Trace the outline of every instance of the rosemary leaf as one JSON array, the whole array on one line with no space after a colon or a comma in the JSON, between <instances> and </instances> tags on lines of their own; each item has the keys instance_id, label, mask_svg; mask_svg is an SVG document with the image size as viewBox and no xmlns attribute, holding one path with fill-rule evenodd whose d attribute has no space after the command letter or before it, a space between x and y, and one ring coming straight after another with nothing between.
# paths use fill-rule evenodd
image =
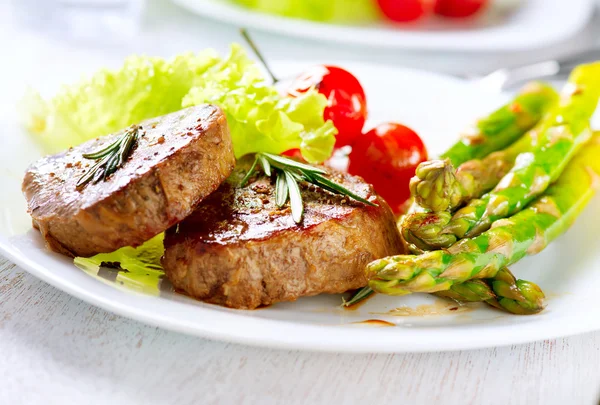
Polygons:
<instances>
[{"instance_id":1,"label":"rosemary leaf","mask_svg":"<svg viewBox=\"0 0 600 405\"><path fill-rule=\"evenodd\" d=\"M285 157L268 153L261 153L261 155L267 158L274 163L274 165L281 169L293 168L313 173L317 173L326 174L326 171L322 169L305 164L296 161Z\"/></svg>"},{"instance_id":2,"label":"rosemary leaf","mask_svg":"<svg viewBox=\"0 0 600 405\"><path fill-rule=\"evenodd\" d=\"M258 161L258 155L257 155L252 165L238 186L240 188L246 185L251 176L253 175L256 170L256 168Z\"/></svg>"},{"instance_id":3,"label":"rosemary leaf","mask_svg":"<svg viewBox=\"0 0 600 405\"><path fill-rule=\"evenodd\" d=\"M348 307L356 304L371 296L374 292L370 287L366 286L356 292L348 301L344 300L342 305L345 307Z\"/></svg>"},{"instance_id":4,"label":"rosemary leaf","mask_svg":"<svg viewBox=\"0 0 600 405\"><path fill-rule=\"evenodd\" d=\"M97 168L98 167L99 167L102 162L99 162L93 166L92 167L92 168L81 177L78 183L78 187L80 183L85 184L93 179L96 174L98 173Z\"/></svg>"},{"instance_id":5,"label":"rosemary leaf","mask_svg":"<svg viewBox=\"0 0 600 405\"><path fill-rule=\"evenodd\" d=\"M322 189L335 194L347 196L362 203L372 206L377 206L376 204L356 194L350 190L324 176L327 172L321 168L310 166L282 156L275 155L268 153L257 153L253 164L240 184L240 187L244 186L255 171L259 161L265 174L270 177L275 169L277 174L275 192L275 200L277 207L282 207L289 199L294 221L298 223L302 221L304 209L300 188L298 183L304 181L316 185Z\"/></svg>"},{"instance_id":6,"label":"rosemary leaf","mask_svg":"<svg viewBox=\"0 0 600 405\"><path fill-rule=\"evenodd\" d=\"M119 157L117 165L119 167L124 164L125 161L130 154L137 140L137 136L133 137L127 137L123 138L122 144L121 153L118 154Z\"/></svg>"},{"instance_id":7,"label":"rosemary leaf","mask_svg":"<svg viewBox=\"0 0 600 405\"><path fill-rule=\"evenodd\" d=\"M98 151L86 154L81 155L87 159L97 160L103 157L104 157L110 153L120 141L120 139L117 139L116 141L110 144L104 148Z\"/></svg>"},{"instance_id":8,"label":"rosemary leaf","mask_svg":"<svg viewBox=\"0 0 600 405\"><path fill-rule=\"evenodd\" d=\"M302 220L304 209L303 202L299 186L296 180L292 174L288 171L284 171L285 176L288 190L289 194L290 204L293 219L296 223L300 223Z\"/></svg>"},{"instance_id":9,"label":"rosemary leaf","mask_svg":"<svg viewBox=\"0 0 600 405\"><path fill-rule=\"evenodd\" d=\"M82 175L76 185L77 188L82 188L90 182L95 184L102 180L106 180L106 178L118 170L125 162L129 156L140 135L141 126L133 126L112 143L100 150L93 152L81 155L87 159L95 160L96 162L87 172Z\"/></svg>"},{"instance_id":10,"label":"rosemary leaf","mask_svg":"<svg viewBox=\"0 0 600 405\"><path fill-rule=\"evenodd\" d=\"M263 168L264 173L269 177L271 177L272 174L271 170L271 166L269 161L266 157L261 154L257 154L258 158L260 161Z\"/></svg>"},{"instance_id":11,"label":"rosemary leaf","mask_svg":"<svg viewBox=\"0 0 600 405\"><path fill-rule=\"evenodd\" d=\"M295 171L289 171L290 174L298 181L307 181L306 177L302 174Z\"/></svg>"},{"instance_id":12,"label":"rosemary leaf","mask_svg":"<svg viewBox=\"0 0 600 405\"><path fill-rule=\"evenodd\" d=\"M361 197L339 184L334 182L319 174L309 174L312 180L311 182L335 194L339 194L348 196L358 201L371 206L377 206L376 204Z\"/></svg>"},{"instance_id":13,"label":"rosemary leaf","mask_svg":"<svg viewBox=\"0 0 600 405\"><path fill-rule=\"evenodd\" d=\"M116 171L116 166L118 162L118 157L115 153L115 155L108 155L105 157L106 161L104 165L104 167L102 167L103 172L102 176L102 180L105 181L107 177L115 171Z\"/></svg>"},{"instance_id":14,"label":"rosemary leaf","mask_svg":"<svg viewBox=\"0 0 600 405\"><path fill-rule=\"evenodd\" d=\"M276 203L277 207L281 208L287 202L289 194L288 190L288 186L286 180L285 172L279 171L277 174L275 193Z\"/></svg>"}]
</instances>

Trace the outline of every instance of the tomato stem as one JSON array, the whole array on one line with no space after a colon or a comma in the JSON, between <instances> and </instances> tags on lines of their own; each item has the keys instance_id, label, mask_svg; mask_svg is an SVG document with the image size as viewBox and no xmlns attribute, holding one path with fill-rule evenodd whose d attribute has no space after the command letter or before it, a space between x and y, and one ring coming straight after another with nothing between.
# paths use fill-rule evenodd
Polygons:
<instances>
[{"instance_id":1,"label":"tomato stem","mask_svg":"<svg viewBox=\"0 0 600 405\"><path fill-rule=\"evenodd\" d=\"M255 55L257 57L272 80L273 84L276 84L279 80L273 73L269 66L263 57L261 53L258 48L250 37L246 29L241 27L240 33L246 42L250 47Z\"/></svg>"}]
</instances>

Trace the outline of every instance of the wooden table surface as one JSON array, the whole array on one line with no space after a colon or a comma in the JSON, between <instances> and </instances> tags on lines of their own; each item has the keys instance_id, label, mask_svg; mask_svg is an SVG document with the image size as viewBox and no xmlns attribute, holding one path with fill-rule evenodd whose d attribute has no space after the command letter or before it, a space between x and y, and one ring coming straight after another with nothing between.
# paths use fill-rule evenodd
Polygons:
<instances>
[{"instance_id":1,"label":"wooden table surface","mask_svg":"<svg viewBox=\"0 0 600 405\"><path fill-rule=\"evenodd\" d=\"M41 404L179 404L503 404L597 404L600 392L600 333L592 333L568 338L495 349L434 354L364 355L315 353L262 349L195 338L149 326L109 313L70 296L40 281L0 256L0 405ZM0 74L0 88L19 88L26 78L54 75L70 78L87 69L96 68L134 52L166 55L211 46L223 51L230 42L239 40L235 29L187 15L164 0L151 0L144 33L138 41L114 48L77 46L31 31L25 31L10 15L7 2L0 1L0 53L3 64ZM521 63L585 46L597 40L600 29L600 18L596 18L589 28L576 38L562 44L533 52L505 53L501 55L421 54L413 52L384 52L363 48L358 52L350 47L313 43L262 34L255 35L268 56L277 59L356 59L429 68L433 66L447 72L482 72L508 64Z\"/></svg>"},{"instance_id":2,"label":"wooden table surface","mask_svg":"<svg viewBox=\"0 0 600 405\"><path fill-rule=\"evenodd\" d=\"M600 392L600 332L524 345L484 350L425 354L333 354L263 349L196 338L148 326L110 313L81 301L48 285L0 257L0 404L175 404L451 404L597 404Z\"/></svg>"}]
</instances>

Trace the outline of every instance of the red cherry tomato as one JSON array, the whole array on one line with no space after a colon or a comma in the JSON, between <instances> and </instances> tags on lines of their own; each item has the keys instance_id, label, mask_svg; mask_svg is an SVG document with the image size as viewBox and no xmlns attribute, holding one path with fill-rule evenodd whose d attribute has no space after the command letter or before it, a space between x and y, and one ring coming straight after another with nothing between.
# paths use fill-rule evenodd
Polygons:
<instances>
[{"instance_id":1,"label":"red cherry tomato","mask_svg":"<svg viewBox=\"0 0 600 405\"><path fill-rule=\"evenodd\" d=\"M431 8L431 0L377 0L379 6L384 15L389 19L396 22L408 22L417 20L427 14Z\"/></svg>"},{"instance_id":2,"label":"red cherry tomato","mask_svg":"<svg viewBox=\"0 0 600 405\"><path fill-rule=\"evenodd\" d=\"M336 138L336 147L351 145L361 133L367 117L366 97L363 89L356 77L349 72L339 67L323 65L319 65L311 68L294 80L286 92L291 96L296 96L313 88L328 98L328 104L324 112L324 120L332 120L339 133Z\"/></svg>"},{"instance_id":3,"label":"red cherry tomato","mask_svg":"<svg viewBox=\"0 0 600 405\"><path fill-rule=\"evenodd\" d=\"M477 13L488 3L488 0L437 0L434 8L434 12L439 15L454 18L462 18L469 17Z\"/></svg>"},{"instance_id":4,"label":"red cherry tomato","mask_svg":"<svg viewBox=\"0 0 600 405\"><path fill-rule=\"evenodd\" d=\"M375 190L386 200L395 213L401 213L405 202L410 198L409 182L414 175L417 166L427 159L427 151L421 139L412 129L397 123L384 123L371 130L359 138L353 147L349 157L349 164L348 171L352 174L359 175L374 186Z\"/></svg>"},{"instance_id":5,"label":"red cherry tomato","mask_svg":"<svg viewBox=\"0 0 600 405\"><path fill-rule=\"evenodd\" d=\"M305 160L301 153L301 150L296 148L297 149L291 149L284 152L281 155L293 158L297 160L304 161L306 161Z\"/></svg>"}]
</instances>

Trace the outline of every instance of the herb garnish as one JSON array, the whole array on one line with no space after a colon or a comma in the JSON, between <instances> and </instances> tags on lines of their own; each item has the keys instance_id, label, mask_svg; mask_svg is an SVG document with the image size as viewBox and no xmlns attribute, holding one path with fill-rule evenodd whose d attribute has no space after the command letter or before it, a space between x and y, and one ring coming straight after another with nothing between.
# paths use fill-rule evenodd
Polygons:
<instances>
[{"instance_id":1,"label":"herb garnish","mask_svg":"<svg viewBox=\"0 0 600 405\"><path fill-rule=\"evenodd\" d=\"M83 188L87 183L91 182L95 184L102 180L106 180L106 178L120 168L128 158L138 140L140 135L141 127L133 124L125 133L112 143L99 151L83 154L84 158L98 161L79 179L76 188Z\"/></svg>"},{"instance_id":2,"label":"herb garnish","mask_svg":"<svg viewBox=\"0 0 600 405\"><path fill-rule=\"evenodd\" d=\"M344 299L341 300L343 301L342 306L347 307L349 307L358 303L371 296L374 292L369 286L365 286L359 290L354 293L351 298L347 301Z\"/></svg>"},{"instance_id":3,"label":"herb garnish","mask_svg":"<svg viewBox=\"0 0 600 405\"><path fill-rule=\"evenodd\" d=\"M250 47L255 55L259 60L261 64L267 73L270 77L272 81L272 85L278 84L279 80L274 74L267 63L262 54L254 42L250 37L250 36L245 28L241 28L240 33L246 42Z\"/></svg>"},{"instance_id":4,"label":"herb garnish","mask_svg":"<svg viewBox=\"0 0 600 405\"><path fill-rule=\"evenodd\" d=\"M339 184L330 180L324 176L328 173L325 170L295 161L281 156L268 153L257 153L253 164L241 182L239 187L243 187L247 182L256 170L259 162L265 174L270 177L274 172L276 175L275 198L277 207L282 207L289 199L293 220L297 223L301 223L304 211L304 207L300 189L298 182L303 181L308 182L332 193L347 196L365 204L372 206L377 205L361 197Z\"/></svg>"}]
</instances>

